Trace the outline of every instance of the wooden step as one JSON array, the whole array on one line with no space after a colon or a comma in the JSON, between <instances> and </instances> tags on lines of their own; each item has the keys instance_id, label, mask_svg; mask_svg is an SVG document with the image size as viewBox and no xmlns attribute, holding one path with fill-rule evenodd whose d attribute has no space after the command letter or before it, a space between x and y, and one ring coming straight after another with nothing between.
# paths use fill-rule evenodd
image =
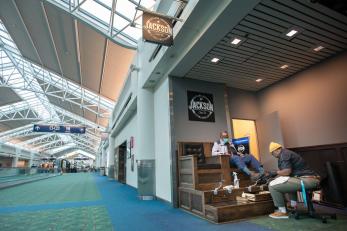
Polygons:
<instances>
[{"instance_id":1,"label":"wooden step","mask_svg":"<svg viewBox=\"0 0 347 231\"><path fill-rule=\"evenodd\" d=\"M226 202L222 202L211 204L205 205L205 218L214 222L218 223L244 219L257 216L269 214L274 211L274 206L272 201L249 202L230 201Z\"/></svg>"}]
</instances>

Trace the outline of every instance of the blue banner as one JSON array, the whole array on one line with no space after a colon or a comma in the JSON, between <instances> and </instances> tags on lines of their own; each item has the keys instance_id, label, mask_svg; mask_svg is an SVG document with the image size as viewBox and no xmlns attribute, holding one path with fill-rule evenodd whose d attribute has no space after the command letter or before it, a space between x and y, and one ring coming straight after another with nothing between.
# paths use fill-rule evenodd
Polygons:
<instances>
[{"instance_id":1,"label":"blue banner","mask_svg":"<svg viewBox=\"0 0 347 231\"><path fill-rule=\"evenodd\" d=\"M86 129L86 127L78 126L59 125L42 125L34 124L33 128L33 132L38 132L57 133L69 133L84 134Z\"/></svg>"}]
</instances>

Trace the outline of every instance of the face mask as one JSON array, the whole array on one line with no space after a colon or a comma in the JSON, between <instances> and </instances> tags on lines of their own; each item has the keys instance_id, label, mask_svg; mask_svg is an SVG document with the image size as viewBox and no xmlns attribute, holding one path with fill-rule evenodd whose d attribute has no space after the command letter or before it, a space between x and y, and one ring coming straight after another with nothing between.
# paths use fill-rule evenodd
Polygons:
<instances>
[{"instance_id":1,"label":"face mask","mask_svg":"<svg viewBox=\"0 0 347 231\"><path fill-rule=\"evenodd\" d=\"M229 139L227 138L223 138L224 143L228 143Z\"/></svg>"}]
</instances>

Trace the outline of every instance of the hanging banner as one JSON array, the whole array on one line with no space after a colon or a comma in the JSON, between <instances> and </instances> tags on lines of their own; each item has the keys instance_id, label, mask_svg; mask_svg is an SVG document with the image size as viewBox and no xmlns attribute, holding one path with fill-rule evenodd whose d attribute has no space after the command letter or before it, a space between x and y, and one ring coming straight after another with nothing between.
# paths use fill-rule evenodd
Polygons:
<instances>
[{"instance_id":1,"label":"hanging banner","mask_svg":"<svg viewBox=\"0 0 347 231\"><path fill-rule=\"evenodd\" d=\"M172 46L173 44L172 22L172 20L168 18L155 14L147 12L143 12L143 17L142 15L143 21L142 29L143 33L143 38L145 41L159 44L167 46Z\"/></svg>"},{"instance_id":2,"label":"hanging banner","mask_svg":"<svg viewBox=\"0 0 347 231\"><path fill-rule=\"evenodd\" d=\"M237 151L244 154L249 154L250 152L249 141L249 137L241 137L243 138L232 139L232 143L233 143Z\"/></svg>"},{"instance_id":3,"label":"hanging banner","mask_svg":"<svg viewBox=\"0 0 347 231\"><path fill-rule=\"evenodd\" d=\"M84 134L86 129L86 127L80 126L73 126L55 125L41 125L35 124L33 127L33 132L37 132L60 133L71 133Z\"/></svg>"},{"instance_id":4,"label":"hanging banner","mask_svg":"<svg viewBox=\"0 0 347 231\"><path fill-rule=\"evenodd\" d=\"M215 122L214 107L213 96L212 94L197 92L191 91L187 91L188 105L188 110L189 120L193 121L214 122Z\"/></svg>"}]
</instances>

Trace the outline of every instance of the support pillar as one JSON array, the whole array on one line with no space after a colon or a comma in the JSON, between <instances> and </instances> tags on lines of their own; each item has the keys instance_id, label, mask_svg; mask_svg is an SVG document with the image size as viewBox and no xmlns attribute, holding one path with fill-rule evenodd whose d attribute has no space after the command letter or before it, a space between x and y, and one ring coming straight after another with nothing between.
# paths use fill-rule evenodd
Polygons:
<instances>
[{"instance_id":1,"label":"support pillar","mask_svg":"<svg viewBox=\"0 0 347 231\"><path fill-rule=\"evenodd\" d=\"M140 88L138 91L137 104L137 148L138 152L137 156L140 160L153 159L155 158L154 141L154 100L152 91L147 89Z\"/></svg>"},{"instance_id":2,"label":"support pillar","mask_svg":"<svg viewBox=\"0 0 347 231\"><path fill-rule=\"evenodd\" d=\"M111 136L109 136L108 144L109 143L107 155L108 157L107 161L108 169L108 177L110 178L114 178L114 158L115 142L115 138Z\"/></svg>"},{"instance_id":3,"label":"support pillar","mask_svg":"<svg viewBox=\"0 0 347 231\"><path fill-rule=\"evenodd\" d=\"M17 167L18 161L18 156L14 156L12 160L12 166L13 168Z\"/></svg>"}]
</instances>

